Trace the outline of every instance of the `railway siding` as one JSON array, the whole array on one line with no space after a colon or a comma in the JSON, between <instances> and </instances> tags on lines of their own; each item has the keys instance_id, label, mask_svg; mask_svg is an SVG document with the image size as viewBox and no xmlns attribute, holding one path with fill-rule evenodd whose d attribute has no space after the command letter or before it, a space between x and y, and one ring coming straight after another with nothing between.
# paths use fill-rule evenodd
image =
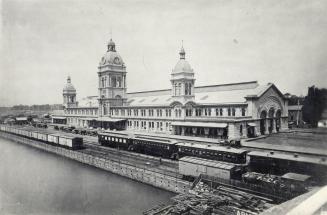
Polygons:
<instances>
[{"instance_id":1,"label":"railway siding","mask_svg":"<svg viewBox=\"0 0 327 215\"><path fill-rule=\"evenodd\" d=\"M109 159L97 157L97 156L84 153L81 151L74 151L63 148L50 145L44 143L19 136L12 134L10 134L0 131L0 136L14 141L20 143L30 146L52 153L57 154L70 159L78 161L82 163L102 169L140 182L169 191L176 193L188 193L189 189L190 189L192 184L179 178L178 178L153 171L150 169L142 168L111 160Z\"/></svg>"}]
</instances>

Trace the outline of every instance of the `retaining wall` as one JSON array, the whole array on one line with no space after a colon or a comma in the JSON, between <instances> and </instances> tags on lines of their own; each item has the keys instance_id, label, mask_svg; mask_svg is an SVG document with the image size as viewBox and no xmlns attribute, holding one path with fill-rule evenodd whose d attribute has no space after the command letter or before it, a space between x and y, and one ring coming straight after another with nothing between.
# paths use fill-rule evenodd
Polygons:
<instances>
[{"instance_id":1,"label":"retaining wall","mask_svg":"<svg viewBox=\"0 0 327 215\"><path fill-rule=\"evenodd\" d=\"M7 133L0 131L0 136L4 138L9 139L16 142L21 143L53 153L78 161L82 163L90 165L122 176L159 188L176 193L188 193L188 191L191 187L191 183L180 179L155 172L143 168L139 168L131 165L123 164L109 159L102 158L95 156L83 153L82 151L74 151L59 147L54 146L41 142L12 134Z\"/></svg>"}]
</instances>

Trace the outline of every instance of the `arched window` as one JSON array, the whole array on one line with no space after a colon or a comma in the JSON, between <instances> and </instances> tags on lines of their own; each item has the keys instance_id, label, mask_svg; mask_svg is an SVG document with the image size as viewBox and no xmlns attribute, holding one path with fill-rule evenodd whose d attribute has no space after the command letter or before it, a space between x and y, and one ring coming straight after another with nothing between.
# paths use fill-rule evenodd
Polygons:
<instances>
[{"instance_id":1,"label":"arched window","mask_svg":"<svg viewBox=\"0 0 327 215\"><path fill-rule=\"evenodd\" d=\"M188 83L185 83L185 95L186 95L190 94L188 93L189 89L188 85L189 87Z\"/></svg>"},{"instance_id":2,"label":"arched window","mask_svg":"<svg viewBox=\"0 0 327 215\"><path fill-rule=\"evenodd\" d=\"M189 88L188 92L190 96L191 94L192 96L192 84L190 82L188 86Z\"/></svg>"},{"instance_id":3,"label":"arched window","mask_svg":"<svg viewBox=\"0 0 327 215\"><path fill-rule=\"evenodd\" d=\"M121 87L122 85L121 77L117 77L117 87Z\"/></svg>"},{"instance_id":4,"label":"arched window","mask_svg":"<svg viewBox=\"0 0 327 215\"><path fill-rule=\"evenodd\" d=\"M178 94L180 97L181 93L181 83L179 83L178 86Z\"/></svg>"},{"instance_id":5,"label":"arched window","mask_svg":"<svg viewBox=\"0 0 327 215\"><path fill-rule=\"evenodd\" d=\"M114 75L111 79L112 87L116 87L117 85L116 78Z\"/></svg>"},{"instance_id":6,"label":"arched window","mask_svg":"<svg viewBox=\"0 0 327 215\"><path fill-rule=\"evenodd\" d=\"M242 116L245 116L246 110L245 108L242 108Z\"/></svg>"},{"instance_id":7,"label":"arched window","mask_svg":"<svg viewBox=\"0 0 327 215\"><path fill-rule=\"evenodd\" d=\"M103 115L107 115L108 113L107 112L107 108L105 103L103 106Z\"/></svg>"},{"instance_id":8,"label":"arched window","mask_svg":"<svg viewBox=\"0 0 327 215\"><path fill-rule=\"evenodd\" d=\"M174 88L174 96L178 95L177 94L177 83L175 83Z\"/></svg>"}]
</instances>

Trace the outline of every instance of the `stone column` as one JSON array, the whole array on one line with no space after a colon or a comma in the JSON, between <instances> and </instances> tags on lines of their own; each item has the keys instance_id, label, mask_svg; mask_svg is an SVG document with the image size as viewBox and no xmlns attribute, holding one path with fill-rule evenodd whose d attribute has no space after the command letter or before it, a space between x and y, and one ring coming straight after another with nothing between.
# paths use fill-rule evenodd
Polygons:
<instances>
[{"instance_id":1,"label":"stone column","mask_svg":"<svg viewBox=\"0 0 327 215\"><path fill-rule=\"evenodd\" d=\"M208 137L209 135L209 128L204 128L205 137Z\"/></svg>"},{"instance_id":2,"label":"stone column","mask_svg":"<svg viewBox=\"0 0 327 215\"><path fill-rule=\"evenodd\" d=\"M288 130L288 123L287 118L280 118L280 122L281 120L280 125L280 131L284 131Z\"/></svg>"},{"instance_id":3,"label":"stone column","mask_svg":"<svg viewBox=\"0 0 327 215\"><path fill-rule=\"evenodd\" d=\"M269 133L269 120L267 119L265 119L265 133L264 134L268 135Z\"/></svg>"},{"instance_id":4,"label":"stone column","mask_svg":"<svg viewBox=\"0 0 327 215\"><path fill-rule=\"evenodd\" d=\"M181 129L181 135L184 136L185 136L185 127L181 127L182 131Z\"/></svg>"},{"instance_id":5,"label":"stone column","mask_svg":"<svg viewBox=\"0 0 327 215\"><path fill-rule=\"evenodd\" d=\"M272 133L277 133L276 126L276 119L274 119L276 118L272 119L272 125L273 129L272 127Z\"/></svg>"},{"instance_id":6,"label":"stone column","mask_svg":"<svg viewBox=\"0 0 327 215\"><path fill-rule=\"evenodd\" d=\"M192 127L192 135L195 136L196 136L197 128L196 127Z\"/></svg>"},{"instance_id":7,"label":"stone column","mask_svg":"<svg viewBox=\"0 0 327 215\"><path fill-rule=\"evenodd\" d=\"M228 124L228 131L227 136L229 137L227 137L229 140L234 139L236 138L235 133L235 125L233 124Z\"/></svg>"},{"instance_id":8,"label":"stone column","mask_svg":"<svg viewBox=\"0 0 327 215\"><path fill-rule=\"evenodd\" d=\"M242 136L243 138L247 138L247 126L245 122L242 127Z\"/></svg>"}]
</instances>

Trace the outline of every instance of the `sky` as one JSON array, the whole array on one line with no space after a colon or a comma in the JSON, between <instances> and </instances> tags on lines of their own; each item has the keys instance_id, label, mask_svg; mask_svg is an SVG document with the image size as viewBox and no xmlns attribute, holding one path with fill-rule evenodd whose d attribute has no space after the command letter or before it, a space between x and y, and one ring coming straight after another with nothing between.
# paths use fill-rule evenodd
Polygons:
<instances>
[{"instance_id":1,"label":"sky","mask_svg":"<svg viewBox=\"0 0 327 215\"><path fill-rule=\"evenodd\" d=\"M47 104L62 103L62 90L69 74L77 91L77 99L92 95L97 95L97 68L101 58L107 50L106 46L111 37L116 44L116 49L123 59L127 68L127 92L170 88L170 74L179 59L179 53L182 43L186 52L186 59L194 69L197 86L231 83L257 80L260 84L273 83L284 93L288 92L297 95L306 95L308 86L327 87L327 1L287 0L254 0L244 1L222 0L152 0L24 0L1 0L1 29L0 106L10 106L20 104Z\"/></svg>"}]
</instances>

